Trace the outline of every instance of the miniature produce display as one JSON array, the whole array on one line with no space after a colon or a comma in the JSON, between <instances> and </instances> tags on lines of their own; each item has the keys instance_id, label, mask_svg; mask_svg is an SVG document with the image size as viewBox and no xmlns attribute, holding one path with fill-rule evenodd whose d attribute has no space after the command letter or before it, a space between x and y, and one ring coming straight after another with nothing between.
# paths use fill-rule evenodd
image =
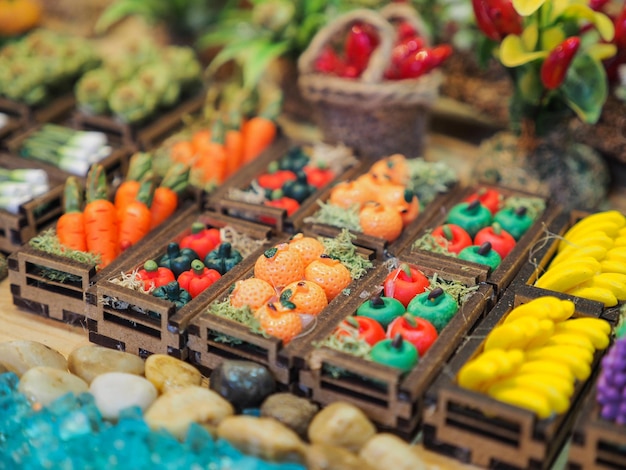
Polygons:
<instances>
[{"instance_id":1,"label":"miniature produce display","mask_svg":"<svg viewBox=\"0 0 626 470\"><path fill-rule=\"evenodd\" d=\"M524 196L506 196L495 188L479 187L462 201L451 206L447 212L444 222L427 231L424 235L415 240L412 245L413 249L422 249L469 261L487 265L493 270L497 269L501 262L508 255L545 209L545 201L539 198Z\"/></svg>"},{"instance_id":2,"label":"miniature produce display","mask_svg":"<svg viewBox=\"0 0 626 470\"><path fill-rule=\"evenodd\" d=\"M456 176L450 168L437 162L427 162L422 159L408 159L398 153L379 160L370 167L369 171L353 180L343 181L333 186L327 201L319 201L320 209L304 221L331 225L337 227L343 227L392 242L398 238L405 227L418 217L420 211L436 197L438 193L445 192L456 182Z\"/></svg>"},{"instance_id":3,"label":"miniature produce display","mask_svg":"<svg viewBox=\"0 0 626 470\"><path fill-rule=\"evenodd\" d=\"M595 352L608 348L610 342L611 326L606 320L588 317L572 318L575 307L574 302L551 296L541 296L512 309L505 318L488 333L478 354L467 362L458 372L457 380L460 387L487 394L495 399L532 411L542 420L567 412L570 406L570 400L578 384L587 380L591 376Z\"/></svg>"},{"instance_id":4,"label":"miniature produce display","mask_svg":"<svg viewBox=\"0 0 626 470\"><path fill-rule=\"evenodd\" d=\"M626 397L624 397L626 370L626 323L622 322L615 330L615 339L613 344L609 348L601 363L600 372L597 384L596 400L600 408L600 415L602 419L614 422L620 426L626 426Z\"/></svg>"},{"instance_id":5,"label":"miniature produce display","mask_svg":"<svg viewBox=\"0 0 626 470\"><path fill-rule=\"evenodd\" d=\"M624 243L626 239L626 217L618 211L611 210L600 212L583 217L564 233L562 239L558 241L558 247L555 255L535 283L536 287L569 294L603 303L607 307L614 306L626 299L626 266L625 262L626 249Z\"/></svg>"},{"instance_id":6,"label":"miniature produce display","mask_svg":"<svg viewBox=\"0 0 626 470\"><path fill-rule=\"evenodd\" d=\"M460 307L476 290L476 286L466 287L458 283L448 282L436 276L428 277L416 266L402 262L399 266L390 270L381 287L381 291L362 303L353 314L345 318L332 334L318 345L323 346L357 356L407 372L423 359L432 345Z\"/></svg>"},{"instance_id":7,"label":"miniature produce display","mask_svg":"<svg viewBox=\"0 0 626 470\"><path fill-rule=\"evenodd\" d=\"M59 92L70 92L74 81L88 71L94 69L101 61L93 45L89 40L44 29L36 29L17 40L0 48L0 95L31 106L42 104L57 96Z\"/></svg>"},{"instance_id":8,"label":"miniature produce display","mask_svg":"<svg viewBox=\"0 0 626 470\"><path fill-rule=\"evenodd\" d=\"M18 213L22 204L31 200L35 197L44 194L49 191L50 187L49 179L47 174L44 170L31 168L13 169L0 168L0 209L7 211L14 214Z\"/></svg>"},{"instance_id":9,"label":"miniature produce display","mask_svg":"<svg viewBox=\"0 0 626 470\"><path fill-rule=\"evenodd\" d=\"M158 110L172 107L182 98L198 90L201 80L201 66L192 48L182 46L169 46L161 49L147 43L136 44L113 58L109 58L99 67L88 72L76 83L75 90L78 108L84 113L98 115L110 115L125 123L138 123L153 117Z\"/></svg>"},{"instance_id":10,"label":"miniature produce display","mask_svg":"<svg viewBox=\"0 0 626 470\"><path fill-rule=\"evenodd\" d=\"M91 131L81 131L54 124L45 124L29 135L21 144L18 152L21 157L43 161L71 174L84 177L92 164L99 162L111 154L112 150L105 133Z\"/></svg>"},{"instance_id":11,"label":"miniature produce display","mask_svg":"<svg viewBox=\"0 0 626 470\"><path fill-rule=\"evenodd\" d=\"M255 262L253 276L236 282L228 298L210 303L208 313L228 318L248 326L254 331L279 338L286 344L316 325L314 319L337 297L343 295L353 280L361 278L372 265L370 261L357 254L349 233L345 232L335 240L306 236L297 233L288 241L277 245L265 251Z\"/></svg>"}]
</instances>

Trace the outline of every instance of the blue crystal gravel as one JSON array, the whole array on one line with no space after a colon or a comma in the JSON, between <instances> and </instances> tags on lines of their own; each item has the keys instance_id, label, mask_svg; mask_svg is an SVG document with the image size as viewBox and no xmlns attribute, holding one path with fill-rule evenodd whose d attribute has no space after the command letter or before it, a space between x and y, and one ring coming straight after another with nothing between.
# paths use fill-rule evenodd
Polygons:
<instances>
[{"instance_id":1,"label":"blue crystal gravel","mask_svg":"<svg viewBox=\"0 0 626 470\"><path fill-rule=\"evenodd\" d=\"M124 411L115 425L103 420L90 394L73 395L69 394L59 398L47 407L40 409L35 409L17 389L19 378L13 373L0 374L0 469L23 470L51 469L58 470L96 470L103 469L162 470L305 470L302 465L291 463L272 463L241 453L226 441L216 440L200 425L192 425L184 442L180 442L168 432L151 430L144 421L139 408L130 408Z\"/></svg>"}]
</instances>

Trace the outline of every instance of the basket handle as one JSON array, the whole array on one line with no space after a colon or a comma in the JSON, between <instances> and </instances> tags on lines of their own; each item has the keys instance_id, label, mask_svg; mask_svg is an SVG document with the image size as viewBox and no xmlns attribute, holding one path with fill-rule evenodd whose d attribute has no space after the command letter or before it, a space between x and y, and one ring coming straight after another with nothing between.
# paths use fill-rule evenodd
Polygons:
<instances>
[{"instance_id":1,"label":"basket handle","mask_svg":"<svg viewBox=\"0 0 626 470\"><path fill-rule=\"evenodd\" d=\"M417 10L408 4L394 2L386 5L379 10L381 16L391 23L395 20L403 20L408 22L415 29L419 36L425 39L427 45L430 45L432 39L428 30L422 18Z\"/></svg>"},{"instance_id":2,"label":"basket handle","mask_svg":"<svg viewBox=\"0 0 626 470\"><path fill-rule=\"evenodd\" d=\"M366 9L355 9L338 17L332 22L319 30L312 40L307 48L301 55L298 61L298 69L301 74L315 73L314 63L324 47L336 34L346 30L352 24L360 22L367 23L375 28L380 38L378 47L372 52L367 67L361 75L360 81L364 83L377 83L381 81L385 70L389 62L396 34L391 24L375 11Z\"/></svg>"}]
</instances>

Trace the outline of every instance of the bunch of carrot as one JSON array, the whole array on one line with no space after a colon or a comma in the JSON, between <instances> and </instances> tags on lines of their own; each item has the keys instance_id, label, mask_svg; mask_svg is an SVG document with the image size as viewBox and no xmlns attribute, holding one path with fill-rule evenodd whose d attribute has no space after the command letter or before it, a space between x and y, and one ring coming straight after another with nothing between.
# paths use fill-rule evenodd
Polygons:
<instances>
[{"instance_id":1,"label":"bunch of carrot","mask_svg":"<svg viewBox=\"0 0 626 470\"><path fill-rule=\"evenodd\" d=\"M179 198L178 193L186 186L189 174L189 168L182 164L172 166L159 185L155 185L155 179L150 167L151 155L137 152L131 159L129 170L125 180L118 186L113 203L108 197L109 190L104 168L99 164L92 166L87 176L84 206L80 185L75 177L68 178L65 185L64 202L64 213L57 222L56 233L61 244L73 250L87 251L100 257L99 269L107 266L123 251L141 240L144 236L174 213L178 206Z\"/></svg>"},{"instance_id":2,"label":"bunch of carrot","mask_svg":"<svg viewBox=\"0 0 626 470\"><path fill-rule=\"evenodd\" d=\"M221 95L221 102L209 114L209 124L193 132L189 138L176 141L171 146L170 157L173 161L188 164L191 168L191 179L204 187L220 184L239 169L259 156L276 138L278 131L276 120L282 101L282 95L277 92L265 97L259 107L251 114L247 116L242 115L243 102L247 97L241 89L236 92L226 92Z\"/></svg>"}]
</instances>

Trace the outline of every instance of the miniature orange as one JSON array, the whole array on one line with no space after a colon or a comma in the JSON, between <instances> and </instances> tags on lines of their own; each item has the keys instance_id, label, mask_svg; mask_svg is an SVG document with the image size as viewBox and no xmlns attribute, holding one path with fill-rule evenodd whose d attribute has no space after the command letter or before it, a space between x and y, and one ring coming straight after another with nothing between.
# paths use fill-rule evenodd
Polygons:
<instances>
[{"instance_id":1,"label":"miniature orange","mask_svg":"<svg viewBox=\"0 0 626 470\"><path fill-rule=\"evenodd\" d=\"M313 281L303 280L287 285L281 293L281 300L291 301L295 306L295 312L302 314L317 315L329 304L324 289Z\"/></svg>"},{"instance_id":2,"label":"miniature orange","mask_svg":"<svg viewBox=\"0 0 626 470\"><path fill-rule=\"evenodd\" d=\"M350 271L338 260L337 260L324 255L309 264L305 270L305 279L313 282L319 285L325 291L328 303L343 291L352 281Z\"/></svg>"},{"instance_id":3,"label":"miniature orange","mask_svg":"<svg viewBox=\"0 0 626 470\"><path fill-rule=\"evenodd\" d=\"M257 260L254 267L254 276L258 278L266 281L276 289L280 289L290 283L304 278L304 264L298 251L290 249L288 243L283 243L265 251Z\"/></svg>"},{"instance_id":4,"label":"miniature orange","mask_svg":"<svg viewBox=\"0 0 626 470\"><path fill-rule=\"evenodd\" d=\"M413 221L419 214L419 202L417 197L414 192L402 185L396 184L389 184L376 189L376 201L383 205L389 206L396 209L401 215L404 226Z\"/></svg>"},{"instance_id":5,"label":"miniature orange","mask_svg":"<svg viewBox=\"0 0 626 470\"><path fill-rule=\"evenodd\" d=\"M272 299L277 293L275 289L266 281L255 277L236 281L233 289L230 295L230 302L233 307L238 308L248 305L254 311Z\"/></svg>"},{"instance_id":6,"label":"miniature orange","mask_svg":"<svg viewBox=\"0 0 626 470\"><path fill-rule=\"evenodd\" d=\"M361 210L359 214L359 220L363 233L369 235L385 239L389 242L396 240L401 234L403 227L403 222L400 213L394 208L377 203L367 203Z\"/></svg>"},{"instance_id":7,"label":"miniature orange","mask_svg":"<svg viewBox=\"0 0 626 470\"><path fill-rule=\"evenodd\" d=\"M304 263L305 267L312 261L320 256L324 253L325 249L324 245L319 241L312 237L304 236L301 232L293 236L289 242L289 248L299 252Z\"/></svg>"},{"instance_id":8,"label":"miniature orange","mask_svg":"<svg viewBox=\"0 0 626 470\"><path fill-rule=\"evenodd\" d=\"M376 176L386 176L391 182L404 185L408 182L409 174L409 168L405 156L401 154L393 154L393 155L377 161L372 166L368 172Z\"/></svg>"},{"instance_id":9,"label":"miniature orange","mask_svg":"<svg viewBox=\"0 0 626 470\"><path fill-rule=\"evenodd\" d=\"M254 315L258 320L262 329L269 335L279 338L286 344L303 331L302 321L299 314L293 309L285 306L280 302L266 303L256 311Z\"/></svg>"},{"instance_id":10,"label":"miniature orange","mask_svg":"<svg viewBox=\"0 0 626 470\"><path fill-rule=\"evenodd\" d=\"M334 186L330 192L329 201L332 204L347 209L356 206L360 207L363 204L370 198L370 191L354 181L343 181Z\"/></svg>"}]
</instances>

